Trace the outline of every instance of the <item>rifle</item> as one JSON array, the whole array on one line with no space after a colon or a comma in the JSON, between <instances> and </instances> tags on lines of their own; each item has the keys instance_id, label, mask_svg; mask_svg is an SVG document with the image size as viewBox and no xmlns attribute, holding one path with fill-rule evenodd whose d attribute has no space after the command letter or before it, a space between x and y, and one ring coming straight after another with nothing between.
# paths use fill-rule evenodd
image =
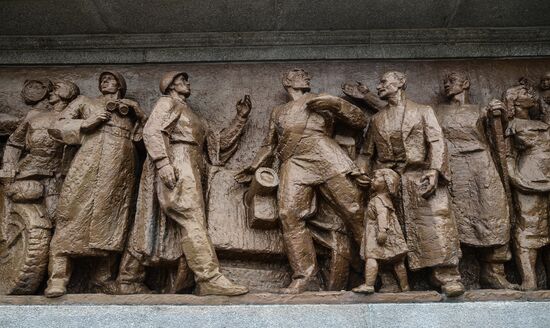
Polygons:
<instances>
[{"instance_id":1,"label":"rifle","mask_svg":"<svg viewBox=\"0 0 550 328\"><path fill-rule=\"evenodd\" d=\"M513 201L507 163L507 153L506 144L504 138L503 117L500 109L497 109L488 111L489 123L494 146L493 148L496 153L498 168L501 174L502 181L509 206L510 219L512 227L515 223L515 214L513 208Z\"/></svg>"}]
</instances>

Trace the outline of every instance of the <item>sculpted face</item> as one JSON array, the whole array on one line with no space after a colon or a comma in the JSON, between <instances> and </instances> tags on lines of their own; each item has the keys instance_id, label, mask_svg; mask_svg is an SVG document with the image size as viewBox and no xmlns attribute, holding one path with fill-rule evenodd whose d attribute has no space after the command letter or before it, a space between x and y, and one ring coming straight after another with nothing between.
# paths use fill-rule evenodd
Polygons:
<instances>
[{"instance_id":1,"label":"sculpted face","mask_svg":"<svg viewBox=\"0 0 550 328\"><path fill-rule=\"evenodd\" d=\"M536 104L536 100L534 96L535 95L530 94L526 89L523 88L518 91L518 93L517 97L514 103L517 107L519 107L523 109L529 109L535 106Z\"/></svg>"},{"instance_id":2,"label":"sculpted face","mask_svg":"<svg viewBox=\"0 0 550 328\"><path fill-rule=\"evenodd\" d=\"M386 183L384 177L384 175L380 172L375 172L374 176L372 180L371 184L373 191L380 193L384 192L386 188Z\"/></svg>"},{"instance_id":3,"label":"sculpted face","mask_svg":"<svg viewBox=\"0 0 550 328\"><path fill-rule=\"evenodd\" d=\"M468 89L469 85L468 81L465 80L459 76L451 73L445 78L443 82L444 86L444 90L445 94L447 97L451 97L461 93L465 91L464 90Z\"/></svg>"},{"instance_id":4,"label":"sculpted face","mask_svg":"<svg viewBox=\"0 0 550 328\"><path fill-rule=\"evenodd\" d=\"M310 90L311 86L310 82L311 78L307 72L303 71L294 71L289 74L288 78L290 82L290 87L294 89L301 90Z\"/></svg>"},{"instance_id":5,"label":"sculpted face","mask_svg":"<svg viewBox=\"0 0 550 328\"><path fill-rule=\"evenodd\" d=\"M118 82L114 76L110 74L104 74L101 80L100 87L102 94L113 94L119 91L120 86Z\"/></svg>"},{"instance_id":6,"label":"sculpted face","mask_svg":"<svg viewBox=\"0 0 550 328\"><path fill-rule=\"evenodd\" d=\"M68 85L64 83L56 83L55 82L53 91L50 93L48 101L51 104L55 104L64 99L68 99L70 96L71 91Z\"/></svg>"},{"instance_id":7,"label":"sculpted face","mask_svg":"<svg viewBox=\"0 0 550 328\"><path fill-rule=\"evenodd\" d=\"M541 79L540 84L540 88L543 90L550 90L550 72L546 72Z\"/></svg>"},{"instance_id":8,"label":"sculpted face","mask_svg":"<svg viewBox=\"0 0 550 328\"><path fill-rule=\"evenodd\" d=\"M382 99L386 99L394 95L401 89L403 85L403 81L399 79L392 73L385 73L382 77L377 87L378 94Z\"/></svg>"},{"instance_id":9,"label":"sculpted face","mask_svg":"<svg viewBox=\"0 0 550 328\"><path fill-rule=\"evenodd\" d=\"M190 84L188 80L182 75L178 75L174 80L171 85L171 89L175 91L179 94L184 96L185 98L189 97L191 93Z\"/></svg>"}]
</instances>

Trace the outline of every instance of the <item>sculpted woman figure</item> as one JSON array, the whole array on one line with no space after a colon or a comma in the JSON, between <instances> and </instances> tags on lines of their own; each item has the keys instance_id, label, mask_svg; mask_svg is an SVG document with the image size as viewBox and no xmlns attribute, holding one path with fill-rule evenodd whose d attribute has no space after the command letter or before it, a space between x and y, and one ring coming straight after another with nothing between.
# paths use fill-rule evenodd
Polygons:
<instances>
[{"instance_id":1,"label":"sculpted woman figure","mask_svg":"<svg viewBox=\"0 0 550 328\"><path fill-rule=\"evenodd\" d=\"M521 289L526 290L537 290L536 269L536 261L539 250L550 243L550 238L548 229L549 211L548 203L550 199L550 142L549 125L541 121L532 119L529 112L537 103L535 91L527 85L520 85L507 89L503 96L503 103L495 100L489 105L494 108L504 108L507 114L508 122L505 134L508 148L507 161L508 173L514 194L516 217L516 224L513 230L513 235L516 260L522 279Z\"/></svg>"}]
</instances>

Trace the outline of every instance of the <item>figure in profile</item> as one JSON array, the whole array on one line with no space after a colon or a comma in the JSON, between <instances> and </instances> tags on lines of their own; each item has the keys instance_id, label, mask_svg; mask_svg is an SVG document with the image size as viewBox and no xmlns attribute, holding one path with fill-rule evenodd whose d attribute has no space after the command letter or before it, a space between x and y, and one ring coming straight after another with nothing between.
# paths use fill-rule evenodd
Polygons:
<instances>
[{"instance_id":1,"label":"figure in profile","mask_svg":"<svg viewBox=\"0 0 550 328\"><path fill-rule=\"evenodd\" d=\"M287 103L276 107L271 112L268 133L252 164L240 172L235 178L240 182L246 182L260 166L270 166L276 154L280 163L279 171L278 210L287 257L293 272L292 283L281 292L288 293L300 293L305 291L318 272L317 258L313 238L306 226L306 219L316 213L316 197L322 197L338 214L355 240L360 246L364 229L363 224L364 207L362 193L358 185L368 185L369 181L338 143L332 137L334 125L337 121L353 129L363 129L367 124L366 116L359 108L340 98L324 94L321 95L310 93L310 75L302 69L294 69L283 73L282 84L292 100Z\"/></svg>"},{"instance_id":2,"label":"figure in profile","mask_svg":"<svg viewBox=\"0 0 550 328\"><path fill-rule=\"evenodd\" d=\"M131 294L149 292L145 282L146 266L166 266L178 269L176 281L185 280L188 269L193 273L197 286L197 295L240 295L249 292L246 287L233 283L220 272L220 265L206 226L205 191L203 184L208 164L223 165L235 152L247 121L251 108L250 96L246 96L237 103L235 117L227 128L218 133L210 129L206 120L193 111L187 103L191 90L188 75L184 72L175 71L164 74L160 82L161 97L156 103L143 131L143 137L148 156L144 165L139 190L136 217L130 236L127 249L123 256L118 277L118 292L122 294Z\"/></svg>"}]
</instances>

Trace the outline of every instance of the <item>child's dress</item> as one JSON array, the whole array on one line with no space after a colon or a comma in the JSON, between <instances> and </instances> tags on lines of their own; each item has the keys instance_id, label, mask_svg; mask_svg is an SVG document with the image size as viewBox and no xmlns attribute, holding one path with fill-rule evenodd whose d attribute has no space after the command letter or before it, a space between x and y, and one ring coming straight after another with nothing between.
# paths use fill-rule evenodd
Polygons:
<instances>
[{"instance_id":1,"label":"child's dress","mask_svg":"<svg viewBox=\"0 0 550 328\"><path fill-rule=\"evenodd\" d=\"M408 252L407 246L400 224L398 220L390 197L385 195L376 195L369 201L366 213L364 238L361 247L361 255L364 260L368 258L389 261ZM382 245L378 244L376 237L379 231L385 227L387 228L387 241Z\"/></svg>"}]
</instances>

